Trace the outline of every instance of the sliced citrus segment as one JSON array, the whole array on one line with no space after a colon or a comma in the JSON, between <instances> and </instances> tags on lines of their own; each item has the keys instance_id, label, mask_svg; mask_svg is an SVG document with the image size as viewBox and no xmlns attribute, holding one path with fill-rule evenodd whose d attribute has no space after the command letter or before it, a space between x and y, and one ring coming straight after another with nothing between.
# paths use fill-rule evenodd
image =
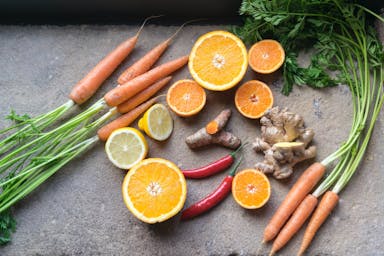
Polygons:
<instances>
[{"instance_id":1,"label":"sliced citrus segment","mask_svg":"<svg viewBox=\"0 0 384 256\"><path fill-rule=\"evenodd\" d=\"M148 146L146 141L142 133L136 129L129 127L116 130L110 135L105 145L105 150L110 161L117 167L123 169L128 169L139 162L146 157L148 150Z\"/></svg>"},{"instance_id":2,"label":"sliced citrus segment","mask_svg":"<svg viewBox=\"0 0 384 256\"><path fill-rule=\"evenodd\" d=\"M273 72L280 68L284 62L285 56L285 52L283 48L280 43L274 40L269 39L265 39L258 42L253 45L250 49L248 54L248 58L249 64L253 70L259 73L264 74L268 74Z\"/></svg>"},{"instance_id":3,"label":"sliced citrus segment","mask_svg":"<svg viewBox=\"0 0 384 256\"><path fill-rule=\"evenodd\" d=\"M209 90L222 91L227 90L233 87L244 77L248 66L247 51L245 45L241 40L233 34L225 31L213 31L201 36L195 43L191 51L188 64L191 75L200 85Z\"/></svg>"},{"instance_id":4,"label":"sliced citrus segment","mask_svg":"<svg viewBox=\"0 0 384 256\"><path fill-rule=\"evenodd\" d=\"M149 108L144 115L139 121L138 124L139 128L145 132L148 136L156 140L161 141L166 140L171 135L173 128L173 121L171 116L167 108L162 104L158 103Z\"/></svg>"},{"instance_id":5,"label":"sliced citrus segment","mask_svg":"<svg viewBox=\"0 0 384 256\"><path fill-rule=\"evenodd\" d=\"M239 87L236 92L235 97L235 103L236 107L240 113L246 117L253 119L260 118L266 111L272 107L273 103L273 95L269 87L264 83L260 81L256 80L250 80Z\"/></svg>"},{"instance_id":6,"label":"sliced citrus segment","mask_svg":"<svg viewBox=\"0 0 384 256\"><path fill-rule=\"evenodd\" d=\"M180 80L173 84L169 89L167 93L167 102L172 111L174 111L177 115L185 117L191 116L201 111L204 106L206 102L206 95L205 91L199 84L192 80L184 79L185 80Z\"/></svg>"},{"instance_id":7,"label":"sliced citrus segment","mask_svg":"<svg viewBox=\"0 0 384 256\"><path fill-rule=\"evenodd\" d=\"M271 191L270 184L268 179L265 174L257 170L253 169L245 169L235 175L232 185L232 194L236 202L241 206L248 209L256 209L261 207L269 200Z\"/></svg>"},{"instance_id":8,"label":"sliced citrus segment","mask_svg":"<svg viewBox=\"0 0 384 256\"><path fill-rule=\"evenodd\" d=\"M127 207L132 213L136 217L142 221L148 223L153 223L165 221L178 213L184 205L187 192L186 181L180 169L173 163L165 159L157 158L149 158L142 161L130 169L124 179L122 186L122 191L123 199Z\"/></svg>"}]
</instances>

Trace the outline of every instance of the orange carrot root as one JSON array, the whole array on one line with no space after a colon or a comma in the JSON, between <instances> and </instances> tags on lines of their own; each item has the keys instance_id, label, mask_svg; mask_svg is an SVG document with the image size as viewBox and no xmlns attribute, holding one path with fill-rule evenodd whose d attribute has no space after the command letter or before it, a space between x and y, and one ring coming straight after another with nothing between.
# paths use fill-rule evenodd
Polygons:
<instances>
[{"instance_id":1,"label":"orange carrot root","mask_svg":"<svg viewBox=\"0 0 384 256\"><path fill-rule=\"evenodd\" d=\"M302 255L309 246L315 235L318 230L325 221L331 212L337 204L339 200L339 196L335 193L331 191L327 191L323 196L310 221L305 231L301 246L300 247L298 255Z\"/></svg>"},{"instance_id":2,"label":"orange carrot root","mask_svg":"<svg viewBox=\"0 0 384 256\"><path fill-rule=\"evenodd\" d=\"M301 202L315 186L325 173L325 166L320 163L314 163L308 168L307 168L297 181L287 195L275 213L267 226L264 231L263 241L267 242L275 238L278 233L287 220Z\"/></svg>"},{"instance_id":3,"label":"orange carrot root","mask_svg":"<svg viewBox=\"0 0 384 256\"><path fill-rule=\"evenodd\" d=\"M159 66L135 78L120 86L113 89L107 93L104 97L106 103L110 106L116 106L131 98L136 94L143 90L160 79L165 77L169 75L184 66L188 61L188 56L184 56L177 59L166 63Z\"/></svg>"},{"instance_id":4,"label":"orange carrot root","mask_svg":"<svg viewBox=\"0 0 384 256\"><path fill-rule=\"evenodd\" d=\"M140 34L144 26L149 19L155 18L160 16L153 16L146 18L138 31L135 36L132 37L123 42L103 59L81 80L75 85L70 94L70 98L77 104L81 104L91 98L101 85L113 72L121 63L132 51L136 44Z\"/></svg>"},{"instance_id":5,"label":"orange carrot root","mask_svg":"<svg viewBox=\"0 0 384 256\"><path fill-rule=\"evenodd\" d=\"M206 125L206 132L211 135L215 134L223 129L224 127L227 123L231 115L231 110L229 109L225 109L213 120Z\"/></svg>"},{"instance_id":6,"label":"orange carrot root","mask_svg":"<svg viewBox=\"0 0 384 256\"><path fill-rule=\"evenodd\" d=\"M172 78L173 77L169 76L165 78L164 78L147 88L130 99L117 106L117 109L119 113L123 114L128 112L151 97L152 96L165 86Z\"/></svg>"},{"instance_id":7,"label":"orange carrot root","mask_svg":"<svg viewBox=\"0 0 384 256\"><path fill-rule=\"evenodd\" d=\"M296 233L301 227L313 211L318 203L318 199L313 195L309 194L301 203L297 208L279 234L275 240L272 247L271 252L275 253L283 247Z\"/></svg>"},{"instance_id":8,"label":"orange carrot root","mask_svg":"<svg viewBox=\"0 0 384 256\"><path fill-rule=\"evenodd\" d=\"M149 100L135 108L129 112L123 115L111 122L104 126L98 130L98 136L101 141L106 141L112 132L117 129L129 126L134 121L150 107L156 102L157 98L156 97Z\"/></svg>"},{"instance_id":9,"label":"orange carrot root","mask_svg":"<svg viewBox=\"0 0 384 256\"><path fill-rule=\"evenodd\" d=\"M186 23L185 23L180 26L180 27L172 36L163 42L161 43L151 50L144 56L127 69L119 76L118 81L119 84L123 84L142 74L146 72L151 68L164 52L168 47L173 39L183 27Z\"/></svg>"}]
</instances>

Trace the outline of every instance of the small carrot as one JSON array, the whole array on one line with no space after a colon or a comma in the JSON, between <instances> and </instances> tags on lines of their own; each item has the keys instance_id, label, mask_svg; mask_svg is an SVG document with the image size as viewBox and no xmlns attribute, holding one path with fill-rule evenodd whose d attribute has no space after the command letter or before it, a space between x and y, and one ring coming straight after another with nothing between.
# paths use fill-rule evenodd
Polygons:
<instances>
[{"instance_id":1,"label":"small carrot","mask_svg":"<svg viewBox=\"0 0 384 256\"><path fill-rule=\"evenodd\" d=\"M265 229L264 232L263 242L267 242L273 239L278 233L290 216L301 202L313 188L317 183L321 179L325 172L325 166L320 163L313 163L310 167L306 169L294 185L285 198L275 213Z\"/></svg>"},{"instance_id":2,"label":"small carrot","mask_svg":"<svg viewBox=\"0 0 384 256\"><path fill-rule=\"evenodd\" d=\"M132 65L121 74L118 79L118 82L120 85L125 83L142 74L148 71L159 58L168 47L174 38L178 33L184 26L187 23L183 23L180 27L171 37L161 43L151 50L145 55Z\"/></svg>"},{"instance_id":3,"label":"small carrot","mask_svg":"<svg viewBox=\"0 0 384 256\"><path fill-rule=\"evenodd\" d=\"M167 84L172 78L173 77L169 76L165 78L164 78L147 88L126 101L117 106L117 111L122 114L128 112L133 109L140 104L148 99L152 96Z\"/></svg>"},{"instance_id":4,"label":"small carrot","mask_svg":"<svg viewBox=\"0 0 384 256\"><path fill-rule=\"evenodd\" d=\"M336 206L339 200L339 196L335 192L331 191L327 191L323 196L319 204L311 218L307 227L305 231L304 235L299 251L298 255L302 255L309 246L315 235L318 230L327 218L331 212Z\"/></svg>"},{"instance_id":5,"label":"small carrot","mask_svg":"<svg viewBox=\"0 0 384 256\"><path fill-rule=\"evenodd\" d=\"M166 63L159 66L135 78L120 86L113 89L107 93L104 97L106 103L110 106L116 106L122 103L126 100L130 98L139 92L143 90L160 79L165 77L174 72L178 69L184 66L188 61L188 56L184 56L177 59Z\"/></svg>"},{"instance_id":6,"label":"small carrot","mask_svg":"<svg viewBox=\"0 0 384 256\"><path fill-rule=\"evenodd\" d=\"M154 97L138 106L129 112L123 115L111 122L99 129L97 133L100 140L102 141L106 141L110 135L114 130L128 126L143 113L156 102L157 98L158 97Z\"/></svg>"},{"instance_id":7,"label":"small carrot","mask_svg":"<svg viewBox=\"0 0 384 256\"><path fill-rule=\"evenodd\" d=\"M77 104L81 104L88 100L97 90L101 85L113 72L127 56L131 53L135 46L139 36L146 22L150 19L156 17L154 16L146 18L136 35L130 38L123 42L116 48L100 61L88 74L75 85L70 94L70 98Z\"/></svg>"},{"instance_id":8,"label":"small carrot","mask_svg":"<svg viewBox=\"0 0 384 256\"><path fill-rule=\"evenodd\" d=\"M309 194L301 203L297 208L276 238L273 243L270 255L272 255L283 247L296 233L301 227L313 211L317 205L318 201L317 197L316 197L311 194Z\"/></svg>"}]
</instances>

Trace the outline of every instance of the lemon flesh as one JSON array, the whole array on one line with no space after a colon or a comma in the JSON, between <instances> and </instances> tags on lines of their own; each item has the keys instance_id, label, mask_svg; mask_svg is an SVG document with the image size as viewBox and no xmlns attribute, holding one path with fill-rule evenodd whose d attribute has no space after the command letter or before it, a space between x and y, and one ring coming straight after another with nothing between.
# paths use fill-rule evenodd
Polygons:
<instances>
[{"instance_id":1,"label":"lemon flesh","mask_svg":"<svg viewBox=\"0 0 384 256\"><path fill-rule=\"evenodd\" d=\"M128 127L116 130L110 135L107 141L105 146L105 150L110 161L117 167L123 169L129 169L136 164L145 158L148 152L148 146L146 140L142 134L139 130L132 128Z\"/></svg>"},{"instance_id":2,"label":"lemon flesh","mask_svg":"<svg viewBox=\"0 0 384 256\"><path fill-rule=\"evenodd\" d=\"M151 138L159 141L163 141L169 138L173 130L173 121L171 116L166 106L162 104L154 104L151 108L147 110L143 117L139 121L138 125L140 129L141 129Z\"/></svg>"}]
</instances>

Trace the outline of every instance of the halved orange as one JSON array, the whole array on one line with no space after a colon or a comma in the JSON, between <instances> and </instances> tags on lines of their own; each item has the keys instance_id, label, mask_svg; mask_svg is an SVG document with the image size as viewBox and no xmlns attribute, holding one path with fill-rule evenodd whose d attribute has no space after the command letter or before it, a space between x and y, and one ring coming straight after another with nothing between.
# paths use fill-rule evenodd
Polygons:
<instances>
[{"instance_id":1,"label":"halved orange","mask_svg":"<svg viewBox=\"0 0 384 256\"><path fill-rule=\"evenodd\" d=\"M269 200L271 192L270 184L268 179L265 174L258 170L254 169L246 169L237 173L234 178L232 185L232 194L236 202L241 206L248 209L256 209L262 207Z\"/></svg>"},{"instance_id":2,"label":"halved orange","mask_svg":"<svg viewBox=\"0 0 384 256\"><path fill-rule=\"evenodd\" d=\"M142 161L130 169L124 179L122 186L122 193L124 201L128 209L140 220L147 223L153 223L165 221L178 213L184 205L187 192L186 181L181 171L175 164L168 160L159 158L149 158Z\"/></svg>"},{"instance_id":3,"label":"halved orange","mask_svg":"<svg viewBox=\"0 0 384 256\"><path fill-rule=\"evenodd\" d=\"M167 102L172 111L174 111L177 115L185 117L191 116L196 114L202 110L205 105L206 101L206 94L204 89L196 82L188 79L183 79L185 80L180 80L176 82L168 89L167 96Z\"/></svg>"},{"instance_id":4,"label":"halved orange","mask_svg":"<svg viewBox=\"0 0 384 256\"><path fill-rule=\"evenodd\" d=\"M274 40L269 39L265 39L258 42L253 45L250 49L248 54L248 58L249 64L253 70L259 73L264 74L269 74L279 69L284 62L285 58L285 52L283 48L279 42Z\"/></svg>"},{"instance_id":5,"label":"halved orange","mask_svg":"<svg viewBox=\"0 0 384 256\"><path fill-rule=\"evenodd\" d=\"M272 107L273 103L273 95L269 87L264 83L258 80L250 80L239 87L236 92L235 97L235 103L236 107L240 113L246 117L253 119L260 118L268 109Z\"/></svg>"},{"instance_id":6,"label":"halved orange","mask_svg":"<svg viewBox=\"0 0 384 256\"><path fill-rule=\"evenodd\" d=\"M201 36L195 43L191 51L188 64L191 75L200 85L207 89L217 91L222 91L227 90L235 86L244 76L246 72L248 64L247 51L245 46L241 39L231 33L224 31L213 31Z\"/></svg>"}]
</instances>

